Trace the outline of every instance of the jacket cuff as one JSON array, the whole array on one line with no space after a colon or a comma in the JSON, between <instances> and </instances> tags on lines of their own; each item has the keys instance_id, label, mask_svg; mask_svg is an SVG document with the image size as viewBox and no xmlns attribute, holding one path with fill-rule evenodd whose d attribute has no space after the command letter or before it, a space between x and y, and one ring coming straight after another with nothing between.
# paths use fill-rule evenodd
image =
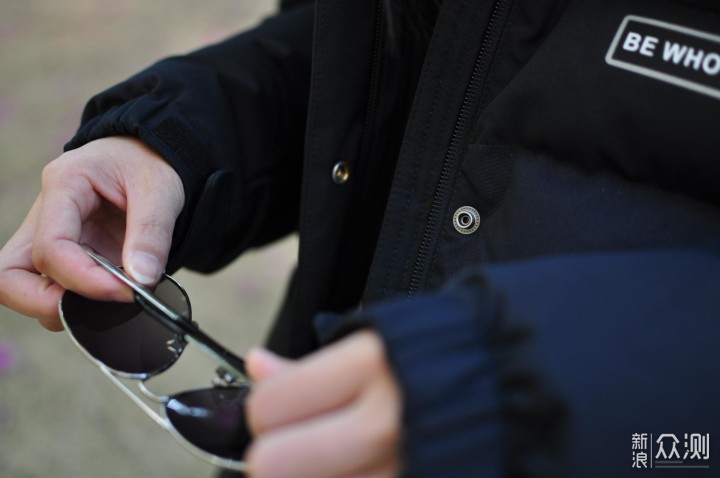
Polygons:
<instances>
[{"instance_id":1,"label":"jacket cuff","mask_svg":"<svg viewBox=\"0 0 720 478\"><path fill-rule=\"evenodd\" d=\"M65 152L78 148L90 142L104 137L125 135L138 138L158 153L173 167L180 177L184 188L185 202L180 218L189 218L211 172L206 156L208 149L203 140L194 132L198 128L193 128L175 106L148 93L134 98L89 118L85 117L83 123L75 135L64 147ZM176 238L184 237L188 226L187 221L181 220L176 226ZM87 110L84 116L89 116Z\"/></svg>"},{"instance_id":2,"label":"jacket cuff","mask_svg":"<svg viewBox=\"0 0 720 478\"><path fill-rule=\"evenodd\" d=\"M383 302L364 309L361 313L343 317L327 314L316 317L316 328L321 339L328 341L364 326L374 327L383 338L388 359L403 390L403 458L406 476L446 476L447 470L453 470L453 476L499 476L503 466L505 432L502 423L495 358L490 347L478 344L487 344L488 331L494 314L495 300L489 292L480 298L461 293L447 292L427 296Z\"/></svg>"}]
</instances>

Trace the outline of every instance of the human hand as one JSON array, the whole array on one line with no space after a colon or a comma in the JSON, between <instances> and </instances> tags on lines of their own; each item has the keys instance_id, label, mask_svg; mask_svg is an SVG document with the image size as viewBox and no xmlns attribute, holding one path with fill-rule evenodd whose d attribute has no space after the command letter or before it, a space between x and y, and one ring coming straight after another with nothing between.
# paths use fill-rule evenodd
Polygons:
<instances>
[{"instance_id":1,"label":"human hand","mask_svg":"<svg viewBox=\"0 0 720 478\"><path fill-rule=\"evenodd\" d=\"M69 289L90 297L100 299L131 300L131 292L95 263L79 245L85 243L116 263L120 260L136 281L146 284L155 283L164 269L170 247L175 221L184 204L184 191L180 178L163 158L139 140L128 137L109 137L91 142L80 148L63 154L45 167L42 177L42 190L19 229L0 251L0 303L24 315L36 318L42 326L50 330L61 330L57 304L64 290Z\"/></svg>"},{"instance_id":2,"label":"human hand","mask_svg":"<svg viewBox=\"0 0 720 478\"><path fill-rule=\"evenodd\" d=\"M400 470L399 448L401 413L401 400L399 388L387 364L382 343L377 333L372 331L360 331L297 362L283 359L263 349L254 349L247 357L249 372L255 383L247 403L248 421L256 437L246 457L252 477L394 477Z\"/></svg>"}]
</instances>

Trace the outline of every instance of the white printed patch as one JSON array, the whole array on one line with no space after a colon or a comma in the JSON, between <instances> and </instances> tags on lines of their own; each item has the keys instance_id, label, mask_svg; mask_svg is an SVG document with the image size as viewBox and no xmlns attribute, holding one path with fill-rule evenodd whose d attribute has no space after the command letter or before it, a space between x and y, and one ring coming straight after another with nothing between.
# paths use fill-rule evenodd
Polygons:
<instances>
[{"instance_id":1,"label":"white printed patch","mask_svg":"<svg viewBox=\"0 0 720 478\"><path fill-rule=\"evenodd\" d=\"M624 18L606 56L606 62L613 66L669 83L720 99L720 36L653 19L631 15Z\"/></svg>"}]
</instances>

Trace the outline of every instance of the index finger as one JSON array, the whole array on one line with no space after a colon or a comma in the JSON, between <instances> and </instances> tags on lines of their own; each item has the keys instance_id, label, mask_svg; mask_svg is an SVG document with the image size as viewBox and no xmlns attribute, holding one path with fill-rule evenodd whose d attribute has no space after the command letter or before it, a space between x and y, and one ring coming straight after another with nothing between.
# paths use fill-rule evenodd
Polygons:
<instances>
[{"instance_id":1,"label":"index finger","mask_svg":"<svg viewBox=\"0 0 720 478\"><path fill-rule=\"evenodd\" d=\"M0 304L5 306L21 314L38 319L45 328L55 331L62 329L58 312L58 302L65 289L55 281L42 273L34 266L32 259L33 241L42 201L39 195L21 226L0 251Z\"/></svg>"},{"instance_id":2,"label":"index finger","mask_svg":"<svg viewBox=\"0 0 720 478\"><path fill-rule=\"evenodd\" d=\"M128 300L131 296L126 288L118 281L94 262L80 245L83 224L100 204L101 199L88 178L79 175L69 183L58 182L42 194L42 202L33 239L32 262L35 269L51 278L65 289L69 289L88 297L98 299Z\"/></svg>"},{"instance_id":3,"label":"index finger","mask_svg":"<svg viewBox=\"0 0 720 478\"><path fill-rule=\"evenodd\" d=\"M0 303L21 314L36 318L47 328L51 330L62 330L59 320L57 304L63 292L63 288L49 278L39 273L34 267L31 260L32 239L40 205L40 197L38 197L20 228L5 245L0 253Z\"/></svg>"}]
</instances>

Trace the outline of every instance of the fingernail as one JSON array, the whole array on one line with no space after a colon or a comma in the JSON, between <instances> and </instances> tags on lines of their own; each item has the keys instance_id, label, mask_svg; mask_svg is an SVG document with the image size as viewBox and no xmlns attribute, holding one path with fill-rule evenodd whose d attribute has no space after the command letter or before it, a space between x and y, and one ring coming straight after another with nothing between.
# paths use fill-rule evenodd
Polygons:
<instances>
[{"instance_id":1,"label":"fingernail","mask_svg":"<svg viewBox=\"0 0 720 478\"><path fill-rule=\"evenodd\" d=\"M131 257L128 266L130 274L137 282L148 286L156 284L162 272L162 267L156 257L150 254L143 252L135 252Z\"/></svg>"},{"instance_id":2,"label":"fingernail","mask_svg":"<svg viewBox=\"0 0 720 478\"><path fill-rule=\"evenodd\" d=\"M274 354L268 350L262 347L257 346L253 346L248 352L247 356L249 360L256 361L262 363L273 362L278 361L278 357Z\"/></svg>"}]
</instances>

